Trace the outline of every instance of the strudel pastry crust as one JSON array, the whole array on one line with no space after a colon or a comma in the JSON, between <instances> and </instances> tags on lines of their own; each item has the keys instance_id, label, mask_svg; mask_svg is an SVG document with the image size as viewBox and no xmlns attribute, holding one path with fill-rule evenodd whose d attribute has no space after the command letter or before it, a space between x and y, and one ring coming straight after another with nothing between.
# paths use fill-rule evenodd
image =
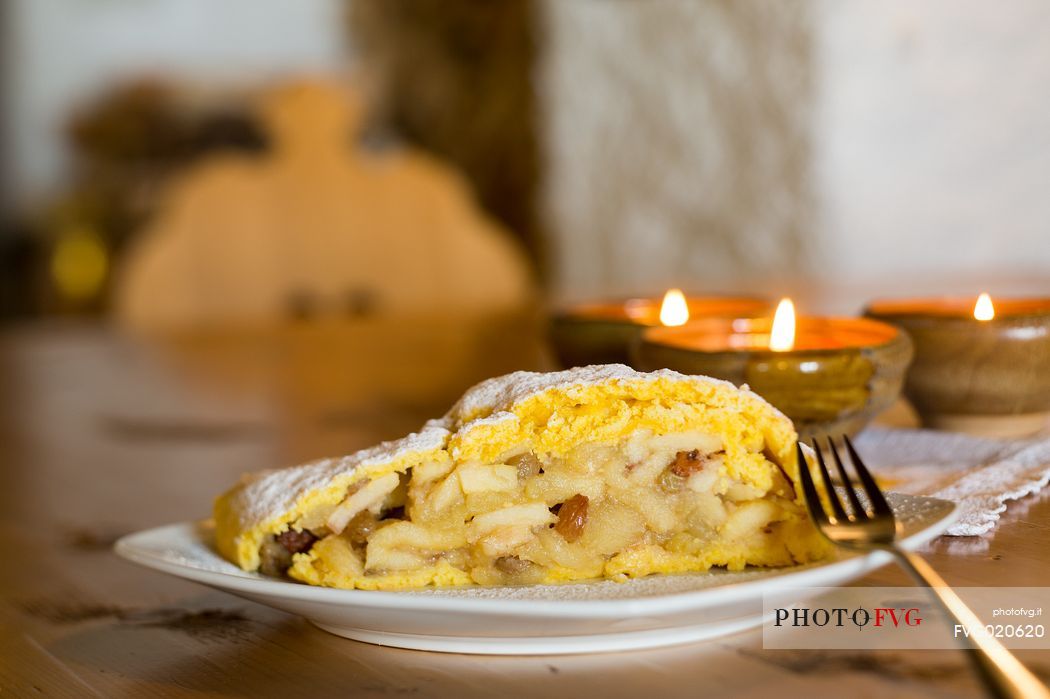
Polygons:
<instances>
[{"instance_id":1,"label":"strudel pastry crust","mask_svg":"<svg viewBox=\"0 0 1050 699\"><path fill-rule=\"evenodd\" d=\"M349 456L251 476L216 500L216 540L220 553L244 569L287 575L310 584L347 588L400 589L430 585L547 583L605 577L619 579L658 573L706 570L711 567L784 566L822 558L828 546L809 523L796 486L795 430L787 418L755 394L723 381L663 371L642 374L622 365L604 365L553 373L520 372L486 381L468 391L442 419L430 421L417 433Z\"/></svg>"}]
</instances>

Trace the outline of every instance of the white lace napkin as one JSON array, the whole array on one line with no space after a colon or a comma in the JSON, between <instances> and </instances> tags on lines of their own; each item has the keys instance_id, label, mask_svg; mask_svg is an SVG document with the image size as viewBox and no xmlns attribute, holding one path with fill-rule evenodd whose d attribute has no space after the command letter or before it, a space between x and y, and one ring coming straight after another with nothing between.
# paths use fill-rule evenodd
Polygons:
<instances>
[{"instance_id":1,"label":"white lace napkin","mask_svg":"<svg viewBox=\"0 0 1050 699\"><path fill-rule=\"evenodd\" d=\"M947 531L947 535L970 536L984 534L993 528L1010 501L1040 490L1050 482L1050 437L1025 440L994 440L932 430L869 428L855 440L858 451L888 490L939 497L958 503L962 514L960 520Z\"/></svg>"}]
</instances>

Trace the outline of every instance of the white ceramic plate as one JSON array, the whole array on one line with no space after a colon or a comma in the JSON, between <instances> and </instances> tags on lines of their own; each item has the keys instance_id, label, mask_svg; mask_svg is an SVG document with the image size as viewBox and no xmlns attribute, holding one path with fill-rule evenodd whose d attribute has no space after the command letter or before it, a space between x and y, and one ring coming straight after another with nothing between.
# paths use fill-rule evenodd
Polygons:
<instances>
[{"instance_id":1,"label":"white ceramic plate","mask_svg":"<svg viewBox=\"0 0 1050 699\"><path fill-rule=\"evenodd\" d=\"M861 555L842 553L819 563L783 569L749 569L735 574L722 570L691 574L657 575L626 582L602 581L554 585L485 588L467 587L399 592L384 592L320 588L245 572L218 556L212 545L212 531L207 524L186 522L143 531L123 537L114 547L119 555L138 564L213 587L285 611L304 616L318 627L345 637L376 644L435 651L488 654L560 654L622 650L672 645L729 634L761 624L763 596L783 594L785 603L799 601L793 587L831 586L848 582L891 560L884 551ZM904 547L915 548L943 532L957 517L955 504L939 499L891 493L887 496L901 523Z\"/></svg>"}]
</instances>

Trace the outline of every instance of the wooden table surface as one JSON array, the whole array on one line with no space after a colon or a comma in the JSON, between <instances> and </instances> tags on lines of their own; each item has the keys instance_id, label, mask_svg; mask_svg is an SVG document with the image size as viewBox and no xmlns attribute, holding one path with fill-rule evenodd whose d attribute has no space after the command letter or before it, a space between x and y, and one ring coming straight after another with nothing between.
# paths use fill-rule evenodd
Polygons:
<instances>
[{"instance_id":1,"label":"wooden table surface","mask_svg":"<svg viewBox=\"0 0 1050 699\"><path fill-rule=\"evenodd\" d=\"M0 696L252 696L474 697L509 696L696 697L715 687L720 696L980 696L959 652L763 651L759 631L667 649L612 654L556 657L473 657L381 648L328 635L302 619L126 563L110 551L116 536L168 522L208 516L212 499L245 471L285 465L321 455L344 453L409 431L445 408L472 381L516 368L543 368L546 361L532 325L484 331L423 318L415 323L364 321L351 326L323 326L150 340L128 338L99 326L44 325L9 328L0 340ZM951 584L1041 586L1050 578L1050 490L1013 503L994 532L984 537L937 539L927 557ZM887 567L864 579L864 584L909 585L900 571ZM1029 652L1021 656L1043 679L1050 679L1050 652Z\"/></svg>"}]
</instances>

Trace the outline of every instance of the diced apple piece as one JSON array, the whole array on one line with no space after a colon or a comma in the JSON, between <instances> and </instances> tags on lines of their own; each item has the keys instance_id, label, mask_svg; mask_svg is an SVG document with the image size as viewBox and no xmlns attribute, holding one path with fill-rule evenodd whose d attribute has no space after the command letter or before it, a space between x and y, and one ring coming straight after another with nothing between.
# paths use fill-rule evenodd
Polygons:
<instances>
[{"instance_id":1,"label":"diced apple piece","mask_svg":"<svg viewBox=\"0 0 1050 699\"><path fill-rule=\"evenodd\" d=\"M580 475L567 469L555 468L532 478L525 485L525 496L530 499L541 500L552 506L558 503L563 502L577 494L582 494L591 499L600 499L604 494L605 484L600 476Z\"/></svg>"},{"instance_id":2,"label":"diced apple piece","mask_svg":"<svg viewBox=\"0 0 1050 699\"><path fill-rule=\"evenodd\" d=\"M446 477L441 483L434 487L429 497L430 510L434 513L442 512L455 503L462 500L462 492L458 472L453 472Z\"/></svg>"},{"instance_id":3,"label":"diced apple piece","mask_svg":"<svg viewBox=\"0 0 1050 699\"><path fill-rule=\"evenodd\" d=\"M527 528L554 523L557 518L542 501L508 507L476 516L467 526L467 538L470 543L475 543L490 532L502 527L521 526Z\"/></svg>"},{"instance_id":4,"label":"diced apple piece","mask_svg":"<svg viewBox=\"0 0 1050 699\"><path fill-rule=\"evenodd\" d=\"M651 430L635 430L622 445L622 449L629 463L634 463L642 461L651 453L650 444L650 439L652 436Z\"/></svg>"},{"instance_id":5,"label":"diced apple piece","mask_svg":"<svg viewBox=\"0 0 1050 699\"><path fill-rule=\"evenodd\" d=\"M433 481L446 475L451 471L454 465L453 461L431 461L415 466L412 470L412 485L419 485Z\"/></svg>"},{"instance_id":6,"label":"diced apple piece","mask_svg":"<svg viewBox=\"0 0 1050 699\"><path fill-rule=\"evenodd\" d=\"M499 464L499 465L469 464L460 467L457 471L462 492L466 494L489 491L506 491L515 489L518 485L518 470L515 466Z\"/></svg>"},{"instance_id":7,"label":"diced apple piece","mask_svg":"<svg viewBox=\"0 0 1050 699\"><path fill-rule=\"evenodd\" d=\"M552 529L540 529L537 533L534 541L529 543L523 551L529 559L548 567L562 567L582 571L586 571L585 575L589 577L595 577L600 575L604 561L603 557L577 542L573 543L566 542L564 538Z\"/></svg>"},{"instance_id":8,"label":"diced apple piece","mask_svg":"<svg viewBox=\"0 0 1050 699\"><path fill-rule=\"evenodd\" d=\"M607 501L589 511L588 523L579 541L586 548L604 556L612 554L633 545L645 532L645 521L639 513L625 506Z\"/></svg>"},{"instance_id":9,"label":"diced apple piece","mask_svg":"<svg viewBox=\"0 0 1050 699\"><path fill-rule=\"evenodd\" d=\"M650 490L641 490L631 493L631 500L627 504L642 515L651 529L659 533L667 533L676 526L676 514L673 509L669 507L667 499L661 496L657 492Z\"/></svg>"},{"instance_id":10,"label":"diced apple piece","mask_svg":"<svg viewBox=\"0 0 1050 699\"><path fill-rule=\"evenodd\" d=\"M628 480L635 485L639 485L648 484L654 482L657 477L667 467L669 460L668 454L660 453L650 455L640 462L634 464L628 474Z\"/></svg>"},{"instance_id":11,"label":"diced apple piece","mask_svg":"<svg viewBox=\"0 0 1050 699\"><path fill-rule=\"evenodd\" d=\"M478 544L487 556L503 556L511 553L520 546L529 542L533 537L530 526L507 526L496 529L479 540Z\"/></svg>"},{"instance_id":12,"label":"diced apple piece","mask_svg":"<svg viewBox=\"0 0 1050 699\"><path fill-rule=\"evenodd\" d=\"M702 454L710 454L721 451L724 447L722 438L717 435L696 431L669 434L653 437L649 442L649 448L652 453L665 452L670 458L680 451L698 450Z\"/></svg>"},{"instance_id":13,"label":"diced apple piece","mask_svg":"<svg viewBox=\"0 0 1050 699\"><path fill-rule=\"evenodd\" d=\"M364 566L359 556L353 549L350 541L343 537L330 535L315 544L311 551L318 559L325 560L333 570L356 576L364 573Z\"/></svg>"},{"instance_id":14,"label":"diced apple piece","mask_svg":"<svg viewBox=\"0 0 1050 699\"><path fill-rule=\"evenodd\" d=\"M403 507L407 505L408 486L409 478L407 474L401 474L399 483L397 487L385 496L380 507L373 507L373 512L377 513L399 507Z\"/></svg>"},{"instance_id":15,"label":"diced apple piece","mask_svg":"<svg viewBox=\"0 0 1050 699\"><path fill-rule=\"evenodd\" d=\"M723 462L721 458L712 458L706 462L701 470L690 475L686 483L687 487L695 492L711 492L715 487Z\"/></svg>"},{"instance_id":16,"label":"diced apple piece","mask_svg":"<svg viewBox=\"0 0 1050 699\"><path fill-rule=\"evenodd\" d=\"M712 530L724 524L728 516L723 500L719 496L709 493L694 493L692 497L692 508L688 516L693 525L690 529L697 530Z\"/></svg>"},{"instance_id":17,"label":"diced apple piece","mask_svg":"<svg viewBox=\"0 0 1050 699\"><path fill-rule=\"evenodd\" d=\"M466 544L462 526L458 528L432 528L406 521L394 521L379 528L370 538L368 544L370 548L374 546L412 548L432 552L437 552L462 546Z\"/></svg>"},{"instance_id":18,"label":"diced apple piece","mask_svg":"<svg viewBox=\"0 0 1050 699\"><path fill-rule=\"evenodd\" d=\"M401 569L421 566L433 555L465 545L466 541L460 530L428 528L408 521L397 521L379 528L369 539L367 547L366 566L369 570L380 569Z\"/></svg>"},{"instance_id":19,"label":"diced apple piece","mask_svg":"<svg viewBox=\"0 0 1050 699\"><path fill-rule=\"evenodd\" d=\"M773 502L766 500L753 500L738 504L728 517L722 530L723 536L730 540L744 538L757 532L776 519L781 512Z\"/></svg>"},{"instance_id":20,"label":"diced apple piece","mask_svg":"<svg viewBox=\"0 0 1050 699\"><path fill-rule=\"evenodd\" d=\"M737 482L733 482L725 492L725 499L732 502L743 502L760 498L766 493L753 485Z\"/></svg>"},{"instance_id":21,"label":"diced apple piece","mask_svg":"<svg viewBox=\"0 0 1050 699\"><path fill-rule=\"evenodd\" d=\"M420 552L369 546L367 550L366 561L366 570L371 571L391 571L416 569L422 567L427 563L427 559Z\"/></svg>"},{"instance_id":22,"label":"diced apple piece","mask_svg":"<svg viewBox=\"0 0 1050 699\"><path fill-rule=\"evenodd\" d=\"M589 443L575 447L564 461L565 468L579 474L597 474L602 472L610 462L624 461L619 450L612 446Z\"/></svg>"},{"instance_id":23,"label":"diced apple piece","mask_svg":"<svg viewBox=\"0 0 1050 699\"><path fill-rule=\"evenodd\" d=\"M347 497L326 519L326 526L334 533L338 534L344 529L349 521L358 513L382 502L385 497L396 489L400 482L399 474L395 472L383 475L370 481L358 490Z\"/></svg>"},{"instance_id":24,"label":"diced apple piece","mask_svg":"<svg viewBox=\"0 0 1050 699\"><path fill-rule=\"evenodd\" d=\"M482 491L465 496L464 507L447 512L455 518L461 518L465 521L475 516L513 505L521 501L516 492L508 491Z\"/></svg>"}]
</instances>

